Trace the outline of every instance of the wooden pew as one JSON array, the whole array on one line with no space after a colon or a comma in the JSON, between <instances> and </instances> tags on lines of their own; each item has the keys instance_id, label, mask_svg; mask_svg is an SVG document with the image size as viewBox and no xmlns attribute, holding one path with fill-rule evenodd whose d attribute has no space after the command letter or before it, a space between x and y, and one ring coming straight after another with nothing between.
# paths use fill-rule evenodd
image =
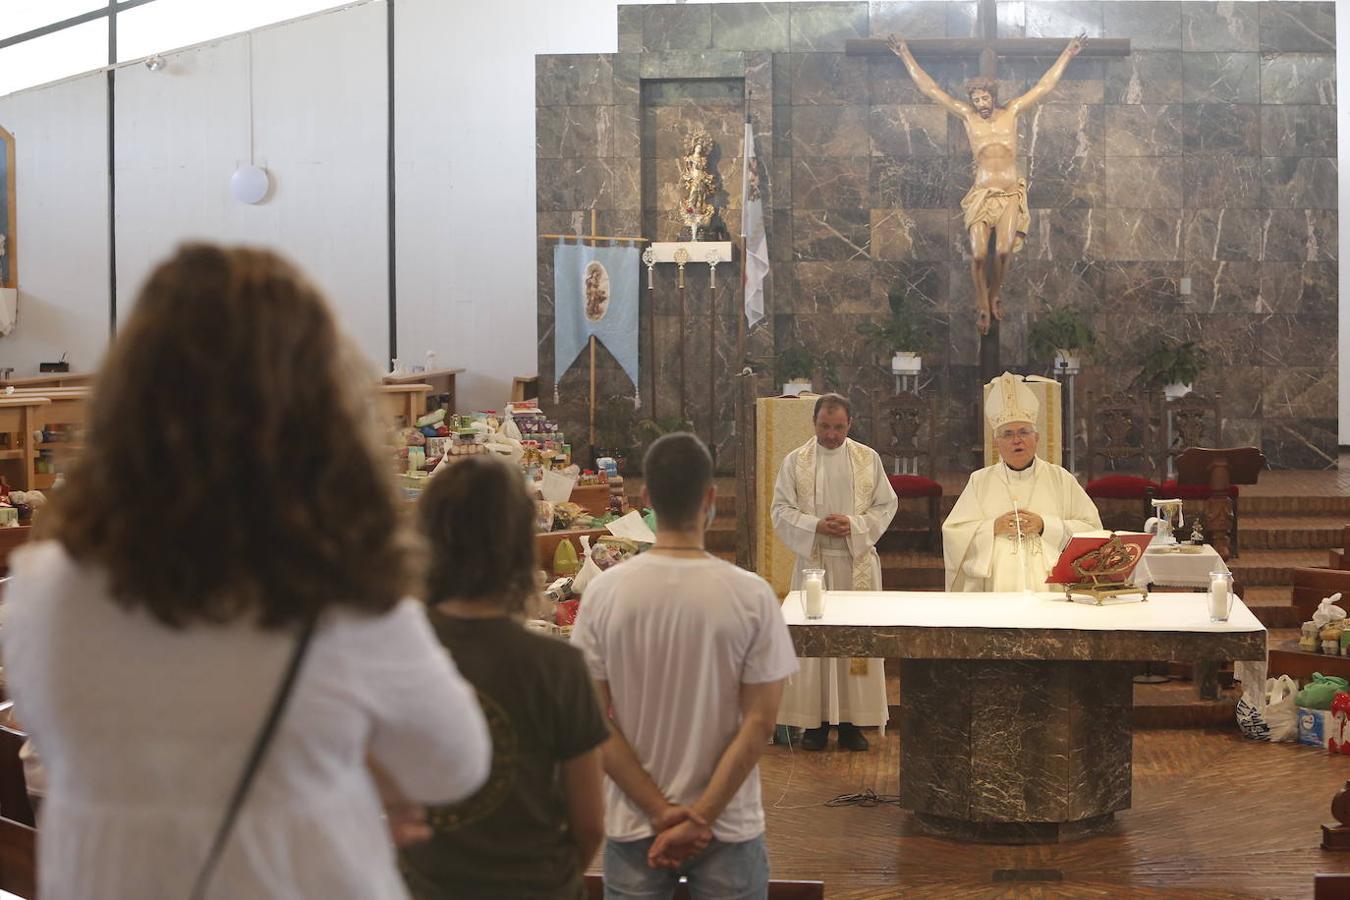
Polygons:
<instances>
[{"instance_id":1,"label":"wooden pew","mask_svg":"<svg viewBox=\"0 0 1350 900\"><path fill-rule=\"evenodd\" d=\"M795 881L770 879L768 889L768 900L823 900L825 894L823 881ZM604 896L603 878L600 874L590 873L585 876L585 886L588 900L603 900ZM690 894L686 885L682 879L674 894L675 900L690 900Z\"/></svg>"},{"instance_id":2,"label":"wooden pew","mask_svg":"<svg viewBox=\"0 0 1350 900\"><path fill-rule=\"evenodd\" d=\"M37 898L36 829L0 816L0 890L25 898Z\"/></svg>"}]
</instances>

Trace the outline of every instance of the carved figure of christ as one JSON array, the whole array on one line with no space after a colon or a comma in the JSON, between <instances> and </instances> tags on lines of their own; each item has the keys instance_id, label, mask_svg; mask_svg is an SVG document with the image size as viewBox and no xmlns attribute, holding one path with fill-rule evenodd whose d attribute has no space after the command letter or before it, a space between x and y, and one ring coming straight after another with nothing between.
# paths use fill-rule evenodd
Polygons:
<instances>
[{"instance_id":1,"label":"carved figure of christ","mask_svg":"<svg viewBox=\"0 0 1350 900\"><path fill-rule=\"evenodd\" d=\"M977 326L981 334L987 334L992 320L1004 318L999 294L1012 254L1021 247L1029 222L1026 181L1016 172L1017 117L1049 94L1060 80L1069 62L1084 48L1084 35L1071 40L1053 65L1031 89L1002 107L997 105L997 80L985 76L967 81L968 102L951 97L918 64L904 39L893 36L888 41L889 48L902 60L919 91L963 121L973 152L975 167L975 182L962 202L972 252L971 269L977 296Z\"/></svg>"}]
</instances>

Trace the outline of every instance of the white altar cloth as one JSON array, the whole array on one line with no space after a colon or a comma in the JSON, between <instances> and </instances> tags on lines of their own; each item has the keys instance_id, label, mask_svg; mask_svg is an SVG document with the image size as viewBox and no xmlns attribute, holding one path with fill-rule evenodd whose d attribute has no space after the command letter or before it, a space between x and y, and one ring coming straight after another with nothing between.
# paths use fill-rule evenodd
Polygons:
<instances>
[{"instance_id":1,"label":"white altar cloth","mask_svg":"<svg viewBox=\"0 0 1350 900\"><path fill-rule=\"evenodd\" d=\"M1207 592L1176 592L1150 593L1147 603L1130 599L1110 600L1100 607L1086 597L1067 602L1062 593L905 592L827 591L824 618L807 621L804 615L799 591L789 592L781 608L787 625L1012 629L1053 629L1107 631L1144 631L1228 634L1266 631L1242 600L1235 597L1228 622L1210 622Z\"/></svg>"},{"instance_id":2,"label":"white altar cloth","mask_svg":"<svg viewBox=\"0 0 1350 900\"><path fill-rule=\"evenodd\" d=\"M1136 567L1134 582L1138 584L1154 584L1166 586L1191 587L1208 589L1210 579L1209 575L1217 566L1220 571L1231 571L1211 545L1201 545L1201 552L1176 552L1150 546Z\"/></svg>"}]
</instances>

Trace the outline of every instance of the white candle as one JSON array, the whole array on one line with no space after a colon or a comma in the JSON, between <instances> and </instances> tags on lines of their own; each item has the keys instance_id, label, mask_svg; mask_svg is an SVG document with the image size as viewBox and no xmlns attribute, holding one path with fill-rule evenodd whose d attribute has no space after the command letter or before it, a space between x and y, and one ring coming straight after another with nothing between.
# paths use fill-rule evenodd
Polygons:
<instances>
[{"instance_id":1,"label":"white candle","mask_svg":"<svg viewBox=\"0 0 1350 900\"><path fill-rule=\"evenodd\" d=\"M1210 616L1212 621L1226 621L1228 617L1229 605L1229 588L1228 579L1219 577L1211 579L1210 596Z\"/></svg>"},{"instance_id":2,"label":"white candle","mask_svg":"<svg viewBox=\"0 0 1350 900\"><path fill-rule=\"evenodd\" d=\"M805 611L807 619L815 619L822 618L824 609L823 584L822 580L818 578L809 578L804 582L805 598Z\"/></svg>"}]
</instances>

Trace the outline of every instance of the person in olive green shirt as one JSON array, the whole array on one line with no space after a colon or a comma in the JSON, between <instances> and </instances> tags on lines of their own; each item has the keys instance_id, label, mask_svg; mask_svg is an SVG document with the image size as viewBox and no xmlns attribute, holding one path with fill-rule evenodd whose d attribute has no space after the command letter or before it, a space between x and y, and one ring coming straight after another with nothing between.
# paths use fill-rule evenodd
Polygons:
<instances>
[{"instance_id":1,"label":"person in olive green shirt","mask_svg":"<svg viewBox=\"0 0 1350 900\"><path fill-rule=\"evenodd\" d=\"M484 456L460 461L434 477L419 502L417 519L433 553L427 583L431 624L465 678L476 688L494 745L489 781L473 796L455 805L426 810L430 839L401 849L400 866L412 894L420 900L452 897L456 900L575 900L584 896L583 875L604 836L601 748L610 733L581 654L565 642L523 627L523 610L537 595L534 531L535 505L526 493L520 470Z\"/></svg>"}]
</instances>

